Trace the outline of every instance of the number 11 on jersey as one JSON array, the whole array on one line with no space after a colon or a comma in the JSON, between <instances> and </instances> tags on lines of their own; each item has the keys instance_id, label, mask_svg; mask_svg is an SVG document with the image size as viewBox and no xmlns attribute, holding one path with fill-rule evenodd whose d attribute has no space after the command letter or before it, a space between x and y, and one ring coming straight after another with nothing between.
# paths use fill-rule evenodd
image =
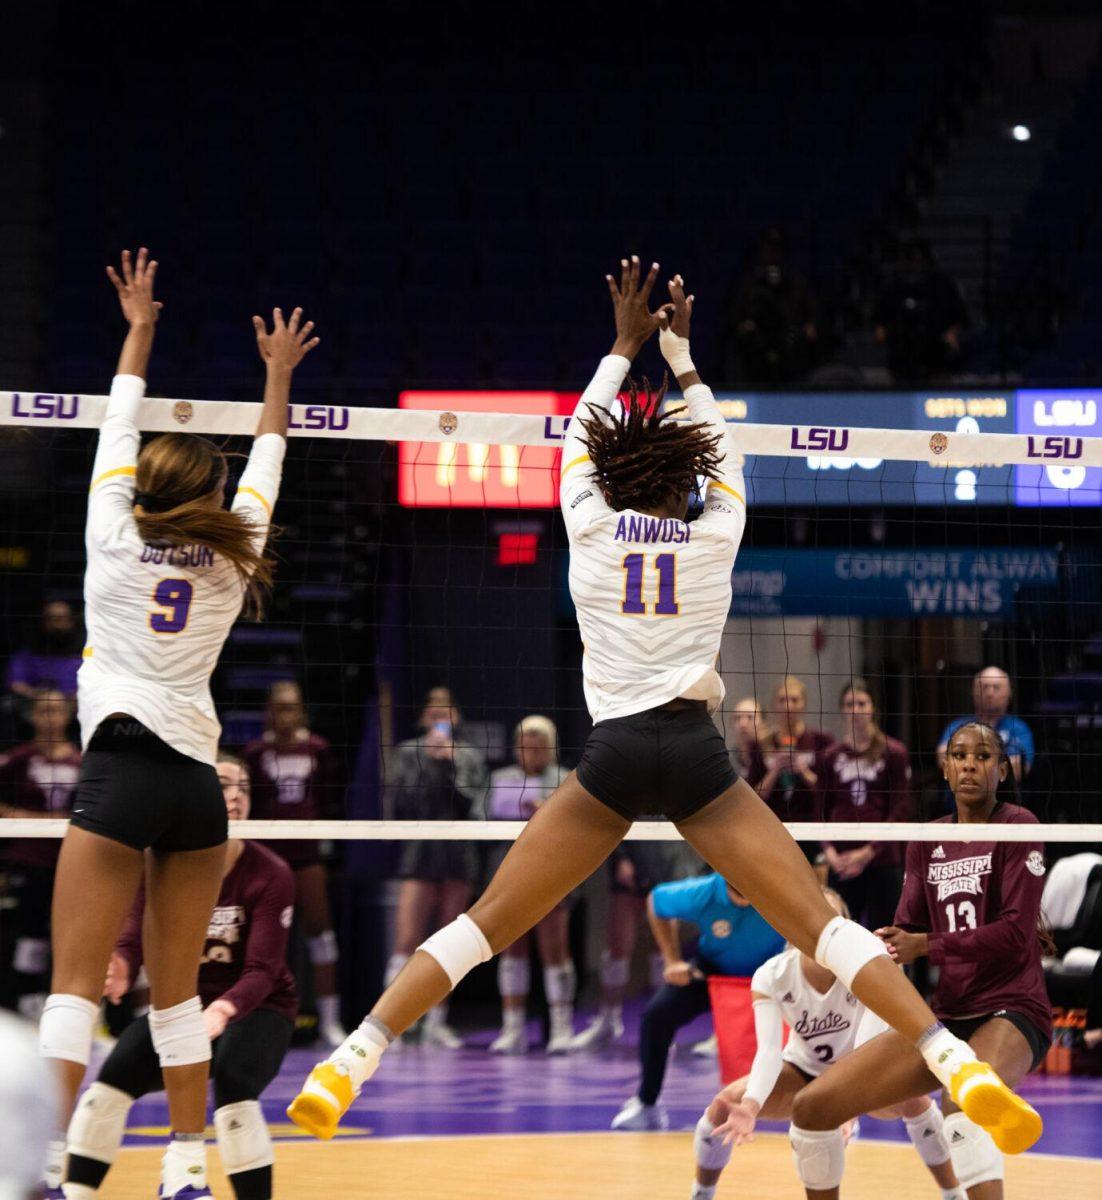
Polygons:
<instances>
[{"instance_id":1,"label":"number 11 on jersey","mask_svg":"<svg viewBox=\"0 0 1102 1200\"><path fill-rule=\"evenodd\" d=\"M625 573L624 596L621 606L621 612L627 615L646 615L648 608L644 596L644 592L647 556L641 553L630 553L623 558L622 567ZM676 556L673 552L655 555L653 566L657 573L657 597L652 610L654 615L671 616L680 614L676 594Z\"/></svg>"}]
</instances>

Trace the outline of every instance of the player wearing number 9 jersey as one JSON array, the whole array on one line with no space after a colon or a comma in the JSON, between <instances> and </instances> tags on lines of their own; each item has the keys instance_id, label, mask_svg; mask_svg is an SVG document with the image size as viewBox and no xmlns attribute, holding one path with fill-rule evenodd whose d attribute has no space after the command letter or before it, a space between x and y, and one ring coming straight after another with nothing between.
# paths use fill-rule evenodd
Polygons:
<instances>
[{"instance_id":1,"label":"player wearing number 9 jersey","mask_svg":"<svg viewBox=\"0 0 1102 1200\"><path fill-rule=\"evenodd\" d=\"M649 307L658 264L643 279L638 258L623 260L620 283L607 276L617 335L571 420L562 469L561 502L571 542L570 583L585 647L583 677L594 726L579 764L527 824L475 906L421 945L363 1023L310 1077L288 1111L293 1120L320 1137L329 1137L392 1039L440 1001L474 966L512 944L600 865L641 814L658 812L673 820L686 840L783 936L842 980L851 991L920 1048L947 1085L962 1072L979 1075L990 1113L1001 1119L1012 1109L1013 1147L1022 1150L1040 1135L1040 1119L938 1022L871 933L833 912L793 838L746 783L737 779L712 714L724 696L716 660L731 598L731 571L745 522L745 496L737 451L718 406L694 367L688 347L693 300L677 275L669 283L671 302L653 313ZM661 413L653 395L612 411L633 359L660 328L660 347L686 399L688 421ZM687 522L690 495L705 476L704 515Z\"/></svg>"},{"instance_id":2,"label":"player wearing number 9 jersey","mask_svg":"<svg viewBox=\"0 0 1102 1200\"><path fill-rule=\"evenodd\" d=\"M55 1060L62 1080L66 1121L88 1061L107 961L144 873L148 900L143 946L151 996L150 1031L164 1077L174 1137L163 1160L162 1197L209 1195L205 1178L205 1094L210 1045L196 988L199 961L219 886L226 852L227 816L214 766L219 729L208 687L221 647L247 596L253 604L272 573L264 549L284 457L291 373L316 342L297 309L287 325L277 309L271 335L258 316L253 322L266 372L264 403L252 453L230 510L223 507L228 465L222 452L207 439L178 433L162 435L142 448L137 420L160 304L152 296L157 265L143 248L134 260L124 251L120 272L107 268L130 328L123 345L93 468L86 529L85 613L89 639L78 681L78 712L85 751L70 826L62 845L52 902L53 980L40 1027L42 1056ZM56 1140L48 1170L49 1195L59 1196L65 1143Z\"/></svg>"}]
</instances>

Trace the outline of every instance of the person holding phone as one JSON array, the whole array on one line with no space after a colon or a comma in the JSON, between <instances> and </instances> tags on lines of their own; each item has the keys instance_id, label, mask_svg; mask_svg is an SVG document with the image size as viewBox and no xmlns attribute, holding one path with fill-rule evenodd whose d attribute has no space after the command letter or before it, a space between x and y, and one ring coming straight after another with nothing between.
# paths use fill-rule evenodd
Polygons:
<instances>
[{"instance_id":1,"label":"person holding phone","mask_svg":"<svg viewBox=\"0 0 1102 1200\"><path fill-rule=\"evenodd\" d=\"M457 735L462 719L448 686L430 688L419 719L420 735L397 745L389 765L386 783L388 816L402 820L461 820L484 808L488 783L488 769L482 753ZM481 868L474 843L459 841L420 841L403 844L396 873L401 882L398 895L394 945L386 967L384 983L388 987L437 921L451 922L465 910ZM463 1042L447 1023L447 1000L427 1012L421 1033L422 1043L457 1050Z\"/></svg>"}]
</instances>

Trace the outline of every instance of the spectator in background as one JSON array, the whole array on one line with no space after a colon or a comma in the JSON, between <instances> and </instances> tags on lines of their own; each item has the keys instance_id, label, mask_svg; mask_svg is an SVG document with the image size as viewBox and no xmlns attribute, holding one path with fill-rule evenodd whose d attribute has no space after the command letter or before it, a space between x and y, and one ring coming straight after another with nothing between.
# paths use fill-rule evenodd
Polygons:
<instances>
[{"instance_id":1,"label":"spectator in background","mask_svg":"<svg viewBox=\"0 0 1102 1200\"><path fill-rule=\"evenodd\" d=\"M911 819L911 773L907 748L900 742L885 735L878 726L876 705L869 685L858 677L843 689L838 702L845 721L844 738L820 755L818 767L823 816L828 821L906 821ZM902 856L899 844L882 842L857 843L823 843L830 884L845 902L853 918L872 930L892 923L902 884Z\"/></svg>"},{"instance_id":2,"label":"spectator in background","mask_svg":"<svg viewBox=\"0 0 1102 1200\"><path fill-rule=\"evenodd\" d=\"M431 688L419 719L420 735L395 747L385 781L388 815L399 820L461 820L485 809L488 770L483 753L460 738L461 715L447 686ZM397 904L395 942L385 973L385 987L390 984L432 928L442 927L457 918L466 908L480 869L474 845L466 841L421 841L404 844L396 872L401 881ZM455 1050L462 1041L447 1024L447 999L425 1014L422 1042Z\"/></svg>"},{"instance_id":3,"label":"spectator in background","mask_svg":"<svg viewBox=\"0 0 1102 1200\"><path fill-rule=\"evenodd\" d=\"M737 702L731 715L730 726L733 737L733 745L731 751L732 762L739 777L746 779L750 770L750 757L753 746L766 740L770 733L762 710L755 697L746 697Z\"/></svg>"},{"instance_id":4,"label":"spectator in background","mask_svg":"<svg viewBox=\"0 0 1102 1200\"><path fill-rule=\"evenodd\" d=\"M490 819L517 821L529 819L569 773L558 761L558 739L556 725L546 716L529 715L518 724L514 737L515 763L492 772L487 810ZM551 1014L547 1053L565 1053L571 1046L576 976L569 945L569 918L571 897L567 897L534 927L535 940L543 966L545 994ZM492 1053L519 1054L527 1052L526 1010L530 984L530 934L525 934L499 955L497 972L503 1019L501 1033L489 1047ZM490 874L496 871L512 843L491 844L489 862Z\"/></svg>"},{"instance_id":5,"label":"spectator in background","mask_svg":"<svg viewBox=\"0 0 1102 1200\"><path fill-rule=\"evenodd\" d=\"M1035 755L1033 734L1024 720L1008 711L1014 693L1008 674L999 667L988 666L973 676L973 692L974 714L958 717L948 723L939 741L937 755L939 767L944 768L949 740L958 728L974 719L990 726L998 732L1003 742L1013 773L1015 782L1020 782L1032 767Z\"/></svg>"},{"instance_id":6,"label":"spectator in background","mask_svg":"<svg viewBox=\"0 0 1102 1200\"><path fill-rule=\"evenodd\" d=\"M813 364L818 334L816 300L807 281L789 262L784 239L779 229L770 229L762 237L757 248L755 262L740 278L728 307L722 339L726 377L752 383L773 384L784 383L805 375Z\"/></svg>"},{"instance_id":7,"label":"spectator in background","mask_svg":"<svg viewBox=\"0 0 1102 1200\"><path fill-rule=\"evenodd\" d=\"M626 1131L667 1129L668 1118L658 1101L675 1032L710 1009L707 975L752 976L759 966L784 948L784 940L721 875L711 874L661 885L652 891L647 902L648 920L664 960L664 984L648 1002L641 1025L639 1049L643 1077L637 1094L626 1102L611 1124L612 1129ZM699 929L697 948L691 960L684 959L678 922L689 922Z\"/></svg>"},{"instance_id":8,"label":"spectator in background","mask_svg":"<svg viewBox=\"0 0 1102 1200\"><path fill-rule=\"evenodd\" d=\"M328 740L310 731L301 687L290 679L271 684L266 705L266 728L262 737L246 746L243 755L251 781L253 818L260 820L316 820L329 815L342 816L332 752ZM318 839L278 840L261 843L289 864L295 875L297 908L312 970L319 1032L323 1041L334 1048L347 1037L341 1023L338 975L339 952L329 903L327 874Z\"/></svg>"},{"instance_id":9,"label":"spectator in background","mask_svg":"<svg viewBox=\"0 0 1102 1200\"><path fill-rule=\"evenodd\" d=\"M29 700L43 690L57 690L70 697L75 697L77 672L82 660L83 636L69 601L51 600L44 604L38 628L27 646L17 649L8 663L7 686L12 693Z\"/></svg>"},{"instance_id":10,"label":"spectator in background","mask_svg":"<svg viewBox=\"0 0 1102 1200\"><path fill-rule=\"evenodd\" d=\"M0 818L37 818L68 817L79 774L81 752L68 736L74 710L72 700L60 691L40 691L30 705L29 715L34 738L0 756ZM61 844L58 838L27 838L8 841L3 856L7 867L11 897L17 902L12 922L14 938L12 973L17 1007L24 1016L37 1021L48 990L50 963L50 916L53 881Z\"/></svg>"},{"instance_id":11,"label":"spectator in background","mask_svg":"<svg viewBox=\"0 0 1102 1200\"><path fill-rule=\"evenodd\" d=\"M749 749L747 781L782 821L805 821L822 819L817 794L818 777L815 768L817 757L831 745L834 739L824 731L808 727L804 721L807 705L807 687L798 677L786 676L774 691L771 704L776 726Z\"/></svg>"},{"instance_id":12,"label":"spectator in background","mask_svg":"<svg viewBox=\"0 0 1102 1200\"><path fill-rule=\"evenodd\" d=\"M958 286L936 263L931 247L925 239L913 238L903 242L897 262L881 285L874 316L876 338L887 346L889 369L896 383L921 383L953 371L961 358L960 336L968 326L968 314Z\"/></svg>"}]
</instances>

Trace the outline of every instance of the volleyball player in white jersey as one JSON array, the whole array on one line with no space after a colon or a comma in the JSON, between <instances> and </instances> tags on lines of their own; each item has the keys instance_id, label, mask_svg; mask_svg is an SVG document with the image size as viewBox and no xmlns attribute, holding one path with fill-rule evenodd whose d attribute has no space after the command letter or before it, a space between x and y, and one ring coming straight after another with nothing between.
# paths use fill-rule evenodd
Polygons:
<instances>
[{"instance_id":1,"label":"volleyball player in white jersey","mask_svg":"<svg viewBox=\"0 0 1102 1200\"><path fill-rule=\"evenodd\" d=\"M585 694L595 724L578 767L534 815L474 907L424 942L358 1029L313 1072L288 1111L293 1120L315 1135L329 1138L392 1039L447 995L472 968L514 942L601 864L639 815L658 812L673 820L688 842L788 940L840 978L859 998L918 1046L933 1072L956 1094L967 1079L966 1108L982 1097L987 1122L1005 1129L1004 1148L1025 1149L1041 1134L1040 1118L958 1039L946 1030L890 959L880 939L831 910L805 858L780 822L733 769L712 715L725 693L715 665L731 599L731 572L747 516L739 455L711 391L700 380L688 350L692 304L678 275L670 283L671 303L654 313L648 307L658 265L642 280L638 258L623 260L620 284L608 275L617 339L578 403L564 445L560 500L570 542L570 583L582 636ZM613 412L632 360L661 326L660 346L684 394L689 421L680 423L658 413L660 397L650 397ZM699 476L708 476L702 516L686 523L690 494Z\"/></svg>"},{"instance_id":2,"label":"volleyball player in white jersey","mask_svg":"<svg viewBox=\"0 0 1102 1200\"><path fill-rule=\"evenodd\" d=\"M227 835L226 809L214 765L220 729L208 686L223 643L247 596L254 601L272 574L264 549L282 472L292 371L317 341L298 309L286 325L277 309L273 333L253 318L266 377L263 409L249 461L229 511L224 508L226 458L210 440L178 432L154 438L143 450L137 420L160 305L153 297L156 265L142 248L135 259L123 252L120 273L107 269L130 327L122 349L93 468L86 527L85 614L89 637L78 679L78 712L85 752L71 820L60 854L52 908L53 980L40 1025L41 1053L57 1062L63 1093L62 1121L66 1123L86 1068L108 961L145 869L147 904L144 929L145 961L151 992L150 1024L167 1091L173 1136L164 1158L161 1197L206 1197L204 1137L209 1044L197 991L198 964L222 877ZM49 1173L50 1195L59 1196L65 1144L56 1142Z\"/></svg>"},{"instance_id":3,"label":"volleyball player in white jersey","mask_svg":"<svg viewBox=\"0 0 1102 1200\"><path fill-rule=\"evenodd\" d=\"M761 965L752 977L751 990L757 1047L750 1073L719 1091L697 1125L693 1144L697 1168L690 1200L714 1200L720 1174L729 1162L735 1146L751 1138L758 1119L789 1120L795 1093L860 1044L885 1028L833 974L791 946ZM912 1143L940 1189L942 1200L968 1200L956 1178L940 1111L928 1096L920 1096L871 1115L884 1119L902 1118ZM844 900L832 889L823 889L830 904L840 915L849 916ZM787 1023L791 1031L787 1044L783 1045L783 1025ZM853 1122L843 1129L848 1143Z\"/></svg>"}]
</instances>

